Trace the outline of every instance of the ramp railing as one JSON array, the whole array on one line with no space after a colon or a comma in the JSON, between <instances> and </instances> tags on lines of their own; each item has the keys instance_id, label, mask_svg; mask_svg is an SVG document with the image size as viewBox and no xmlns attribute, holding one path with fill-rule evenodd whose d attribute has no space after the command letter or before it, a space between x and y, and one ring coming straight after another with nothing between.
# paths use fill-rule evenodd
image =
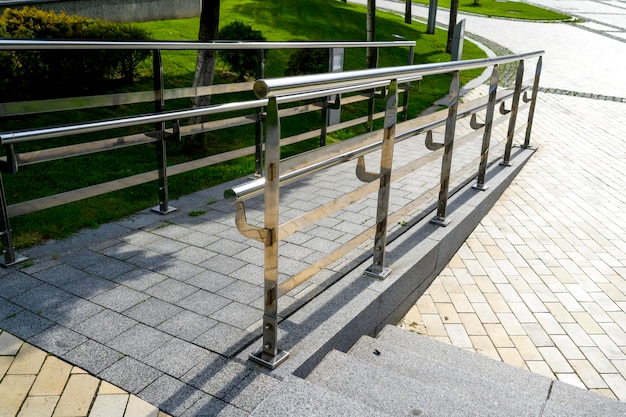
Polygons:
<instances>
[{"instance_id":1,"label":"ramp railing","mask_svg":"<svg viewBox=\"0 0 626 417\"><path fill-rule=\"evenodd\" d=\"M531 130L544 51L487 59L353 71L341 73L257 80L253 86L256 96L267 101L267 114L265 126L265 169L263 177L225 191L226 200L235 204L236 225L243 235L264 244L264 308L261 349L249 356L252 361L273 369L287 359L289 353L278 346L279 309L278 302L281 297L307 280L346 252L341 248L335 252L339 254L320 261L279 284L279 242L294 233L353 203L372 192L378 192L372 263L364 273L378 279L385 279L392 271L385 262L391 182L406 176L425 163L442 158L437 213L432 222L445 227L449 222L446 216L454 143L462 141L454 136L457 120L471 115L471 128L484 131L475 189L486 190L485 175L493 123L509 120L509 124L502 164L508 165L515 132L525 128L524 147L529 147ZM329 96L348 91L368 90L374 88L382 88L385 105L383 129L285 159L280 158L281 137L280 133L281 105L305 99ZM336 165L357 158L355 175L365 185L292 221L279 224L281 187ZM398 107L398 85L427 76L451 72L452 76L447 109L411 120L409 129L397 131ZM488 97L463 104L459 103L459 71L493 66ZM432 153L398 169L393 170L394 143L413 137L426 132L425 145ZM263 226L249 224L246 218L245 201L262 193L264 200ZM501 64L518 63L514 89L498 91L498 69ZM380 165L375 172L366 170L364 156L380 149ZM538 57L535 78L527 81L523 79L524 61ZM528 122L518 127L516 121L520 109L529 102ZM444 143L434 143L432 129L445 125ZM477 123L476 113L486 109L485 123ZM496 120L494 108L499 102L501 117ZM505 100L512 100L511 110L506 109Z\"/></svg>"},{"instance_id":2,"label":"ramp railing","mask_svg":"<svg viewBox=\"0 0 626 417\"><path fill-rule=\"evenodd\" d=\"M4 155L0 157L0 173L16 175L21 167L70 158L77 158L134 146L154 146L157 169L89 186L25 201L8 202L1 174L0 179L0 239L3 249L0 265L9 267L26 259L15 253L10 222L10 218L154 181L158 182L158 205L152 210L163 215L176 209L169 204L169 191L168 178L175 175L251 155L255 156L255 175L259 178L262 174L263 127L267 100L239 101L205 107L165 111L167 106L180 106L180 99L189 99L200 96L224 97L224 100L232 100L232 94L252 91L253 82L239 82L200 87L165 88L165 77L162 56L162 51L209 50L243 50L258 51L260 64L257 70L257 78L264 78L263 57L266 50L328 49L330 60L342 54L344 49L373 47L378 48L408 48L408 63L412 63L415 41L375 42L245 42L221 41L206 43L161 41L127 42L30 40L14 40L0 39L0 51L69 50L153 50L153 70L154 86L153 90L92 96L0 103L0 148L4 148ZM167 145L187 136L254 124L254 145L174 164L168 163ZM317 129L283 138L283 144L291 144L319 137L319 145L324 147L328 133L380 118L380 114L369 113L360 118L331 125L327 113L343 104L371 100L374 93L370 90L359 96L353 96L342 100L326 97L281 110L281 117L321 112L321 126ZM153 102L152 112L135 116L85 122L72 119L75 110L131 106ZM31 127L15 131L3 129L2 124L13 119L28 120L36 116L61 113L65 116L64 126ZM84 134L112 132L106 139L94 140ZM71 144L61 146L49 139L66 138L73 140ZM37 141L37 150L24 150L23 145ZM217 119L198 123L195 119L212 115ZM132 128L132 132L121 135L113 129ZM329 70L341 69L329 62ZM404 99L408 102L408 88L404 89Z\"/></svg>"}]
</instances>

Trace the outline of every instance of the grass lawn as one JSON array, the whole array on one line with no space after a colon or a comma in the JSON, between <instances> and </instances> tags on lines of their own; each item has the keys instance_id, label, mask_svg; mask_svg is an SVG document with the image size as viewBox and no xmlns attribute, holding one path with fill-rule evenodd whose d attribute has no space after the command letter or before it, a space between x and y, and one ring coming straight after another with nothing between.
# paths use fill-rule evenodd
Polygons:
<instances>
[{"instance_id":1,"label":"grass lawn","mask_svg":"<svg viewBox=\"0 0 626 417\"><path fill-rule=\"evenodd\" d=\"M515 1L483 0L459 0L458 6L460 11L484 15L491 17L499 17L532 20L559 21L572 19L571 17L563 14L526 3ZM450 9L450 0L438 0L438 7ZM430 0L413 0L414 2L428 5Z\"/></svg>"},{"instance_id":2,"label":"grass lawn","mask_svg":"<svg viewBox=\"0 0 626 417\"><path fill-rule=\"evenodd\" d=\"M220 25L239 19L250 24L270 41L339 40L365 40L365 7L333 0L265 1L257 0L222 0ZM22 167L17 175L3 175L8 202L11 204L103 182L156 168L154 145L144 145L87 156ZM11 219L15 245L22 248L48 239L59 239L85 227L93 227L158 204L157 184L151 183ZM435 35L426 35L426 26L418 23L405 24L402 17L381 11L377 16L377 41L393 41L399 37L417 41L414 64L449 61L449 55L445 53L446 32L437 28ZM249 157L169 178L169 192L172 199L252 173L254 169L254 157ZM65 124L74 119L90 120L114 117L117 112L128 116L132 112L151 112L149 104L144 107L108 109L49 115L39 118L22 118L12 121L0 121L0 132L28 127L35 123L42 125ZM196 51L164 51L163 56L166 87L191 87L195 65ZM137 25L152 32L154 40L197 40L199 18L191 19L148 22ZM411 118L448 92L450 78L446 74L427 78L411 92L410 112ZM209 140L221 151L254 144L253 126L247 126L214 133ZM292 51L270 51L267 55L266 77L280 77ZM313 129L319 121L319 114L308 118L283 122L283 136ZM406 65L408 48L394 48L380 52L380 66ZM133 91L152 90L151 62L145 62L141 76L132 87ZM365 49L346 52L345 69L365 68ZM168 145L169 164L179 163L189 159L176 144ZM485 57L485 52L467 41L464 45L464 57L468 59ZM300 152L316 146L317 138L285 149L285 154ZM329 142L364 132L362 127L348 132L341 132L330 138ZM462 82L467 82L480 74L481 69L462 73ZM360 111L358 106L348 107L341 112L345 119ZM190 105L188 99L167 104L167 110ZM48 145L36 142L28 149L21 144L16 151L21 152ZM228 82L218 76L215 83ZM227 68L218 62L218 71Z\"/></svg>"}]
</instances>

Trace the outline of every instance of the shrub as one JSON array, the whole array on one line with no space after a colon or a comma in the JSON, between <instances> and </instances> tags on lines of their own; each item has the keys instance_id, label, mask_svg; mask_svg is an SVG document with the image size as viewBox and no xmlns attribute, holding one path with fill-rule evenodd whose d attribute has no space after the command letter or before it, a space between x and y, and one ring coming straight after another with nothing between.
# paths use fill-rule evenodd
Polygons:
<instances>
[{"instance_id":1,"label":"shrub","mask_svg":"<svg viewBox=\"0 0 626 417\"><path fill-rule=\"evenodd\" d=\"M247 76L255 73L259 64L258 60L259 58L258 51L252 50L218 50L218 56L229 65L230 69L237 74L241 81ZM259 41L266 41L266 38L262 35L261 31L254 30L251 26L239 21L234 21L219 30L218 34L218 38L222 40Z\"/></svg>"},{"instance_id":2,"label":"shrub","mask_svg":"<svg viewBox=\"0 0 626 417\"><path fill-rule=\"evenodd\" d=\"M329 66L329 53L328 49L302 49L291 54L284 74L288 76L295 75L301 75L323 73L328 72Z\"/></svg>"},{"instance_id":3,"label":"shrub","mask_svg":"<svg viewBox=\"0 0 626 417\"><path fill-rule=\"evenodd\" d=\"M1 92L22 99L67 96L90 90L101 89L102 81L113 80L132 81L136 75L138 64L150 55L150 51L116 50L49 50L45 51L17 51L8 53L10 63L5 62L6 56L0 59L0 67L4 70L9 66L10 72L3 74ZM150 39L147 32L132 26L68 15L64 13L45 12L32 7L26 7L21 10L6 9L0 19L0 36L13 39L98 40L119 41L142 40ZM6 78L12 78L11 84L4 82Z\"/></svg>"}]
</instances>

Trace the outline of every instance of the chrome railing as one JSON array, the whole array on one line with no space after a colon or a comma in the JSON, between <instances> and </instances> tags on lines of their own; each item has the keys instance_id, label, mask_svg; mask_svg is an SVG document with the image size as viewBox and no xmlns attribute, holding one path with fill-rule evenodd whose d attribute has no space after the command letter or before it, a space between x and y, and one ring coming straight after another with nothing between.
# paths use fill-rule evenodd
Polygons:
<instances>
[{"instance_id":1,"label":"chrome railing","mask_svg":"<svg viewBox=\"0 0 626 417\"><path fill-rule=\"evenodd\" d=\"M255 155L256 165L255 173L259 178L262 173L263 124L267 99L237 102L173 111L164 111L164 101L209 95L213 96L252 90L253 82L246 82L199 87L165 89L161 51L192 50L254 50L260 52L271 49L340 48L383 48L396 47L408 48L409 64L413 56L414 41L377 42L244 42L218 41L209 43L168 41L122 42L29 40L2 40L0 42L0 51L112 49L153 51L154 90L86 97L0 103L0 123L13 117L30 117L38 114L141 103L154 103L154 112L131 117L75 123L62 126L51 126L15 131L0 132L0 146L5 147L5 156L0 157L0 172L15 174L23 166L151 143L156 144L157 170L134 175L129 177L63 193L8 205L1 176L0 181L0 236L4 255L0 265L8 266L25 260L14 252L9 217L26 214L141 184L158 179L159 204L153 211L164 214L176 209L169 205L167 177L250 155ZM250 124L255 125L255 145L169 166L167 162L167 142L194 134ZM153 131L22 153L17 152L15 145L35 141L138 126L147 124L155 126ZM322 112L323 127L284 139L282 144L290 144L320 136L320 145L325 145L326 134L379 117L371 114L355 120L328 127L326 111L331 107L328 97L319 97L319 102L281 110L281 117L318 111ZM218 120L195 124L180 125L179 120L218 114ZM371 85L364 95L347 98L343 103L369 100L378 85ZM245 115L233 117L232 111L246 111ZM258 70L258 78L264 77L262 65ZM349 91L344 89L332 93L336 95ZM408 97L408 89L405 93L405 102Z\"/></svg>"},{"instance_id":2,"label":"chrome railing","mask_svg":"<svg viewBox=\"0 0 626 417\"><path fill-rule=\"evenodd\" d=\"M391 271L385 263L391 182L408 175L421 165L441 157L442 162L437 202L437 215L430 221L445 227L449 222L446 216L454 144L464 140L454 137L457 120L471 115L471 128L484 130L475 189L486 190L485 175L496 103L500 103L501 119L509 121L502 164L510 164L510 157L518 112L523 105L530 103L524 143L528 148L541 69L543 51L496 58L345 72L341 73L256 80L253 90L259 99L267 100L267 114L265 128L265 173L263 177L224 191L225 200L235 204L236 225L242 235L264 243L264 307L262 345L260 350L250 355L250 359L271 369L281 364L290 354L278 347L278 300L284 295L336 260L350 249L364 241L359 237L354 246L346 245L282 283L278 282L279 242L292 234L357 201L361 198L377 190L378 194L372 263L366 270L367 275L384 280ZM323 97L342 89L367 89L373 85L384 85L385 108L383 129L286 159L280 160L280 105L300 100L304 97ZM356 177L367 184L304 215L283 224L279 223L280 187L317 172L352 159L357 159ZM398 85L405 81L443 73L452 73L447 109L411 120L412 127L401 132L396 132L398 113ZM459 105L459 73L463 70L493 66L488 97ZM420 133L426 133L425 146L433 152L403 167L393 169L393 154L395 142L413 137ZM262 227L250 224L246 219L245 200L260 194L264 196L264 223ZM519 63L513 91L498 91L498 69L500 64ZM380 168L375 172L366 171L364 156L375 150L381 150ZM534 80L523 81L524 60L538 58ZM445 130L443 143L434 143L432 129L444 124ZM484 125L476 121L476 112L487 109ZM511 110L506 110L504 100L512 100Z\"/></svg>"}]
</instances>

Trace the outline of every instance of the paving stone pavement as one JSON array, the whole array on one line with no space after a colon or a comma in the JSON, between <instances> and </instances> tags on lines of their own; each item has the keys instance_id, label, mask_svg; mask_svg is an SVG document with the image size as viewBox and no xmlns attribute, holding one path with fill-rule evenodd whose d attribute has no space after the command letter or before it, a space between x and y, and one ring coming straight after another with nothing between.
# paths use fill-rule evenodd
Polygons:
<instances>
[{"instance_id":1,"label":"paving stone pavement","mask_svg":"<svg viewBox=\"0 0 626 417\"><path fill-rule=\"evenodd\" d=\"M547 77L541 76L542 93L535 120L533 139L539 150L426 293L400 323L403 327L535 372L626 401L626 177L623 172L626 167L626 93L618 75L624 66L626 16L623 2L591 2L557 1L543 4L586 18L605 19L603 30L583 31L593 25L589 23L570 25L545 25L521 35L505 28L502 20L467 17L466 30L502 43L516 52L545 44ZM596 62L592 62L596 45L598 51L615 51ZM552 30L559 26L547 43L544 30ZM573 72L578 79L565 89L563 82L569 82ZM510 23L521 28L528 23ZM602 15L603 8L614 12ZM478 89L474 94L486 94Z\"/></svg>"},{"instance_id":2,"label":"paving stone pavement","mask_svg":"<svg viewBox=\"0 0 626 417\"><path fill-rule=\"evenodd\" d=\"M49 409L48 415L98 415L96 404L128 404L119 414L130 417L131 403L141 404L143 415L155 415L155 405L171 415L247 415L280 381L271 374L231 358L258 335L262 310L262 247L244 239L233 226L233 207L219 200L226 185L172 202L180 211L165 219L157 219L147 211L61 242L53 242L27 251L33 265L0 272L0 337L9 349L0 354L0 400L17 395L23 415L28 415L23 401ZM521 366L624 399L625 336L624 177L624 103L560 94L565 91L621 98L626 97L626 87L615 74L625 43L567 24L513 22L469 16L467 29L517 52L547 49L541 96L532 138L540 149L499 204L490 213L427 294L404 320L407 326ZM291 237L281 245L281 280L327 255L373 225L374 198L370 197ZM355 187L353 165L334 169L331 181L322 177L286 189L281 221L292 219ZM59 372L65 390L72 388L71 379L85 379L80 385L92 394L80 411L64 412L60 394L28 397L38 381L32 369L20 371L21 355L42 356L42 350L49 354L39 369L41 375L48 359L67 371ZM370 249L368 241L281 300L281 312L288 313L327 286L344 266ZM438 182L439 166L434 163L417 173L421 182L405 180L393 186L392 208L401 208ZM400 165L425 152L407 142L400 143L394 157ZM247 204L249 222L262 220L260 199ZM455 165L474 159L474 153L455 149ZM16 416L17 409L2 406L0 416Z\"/></svg>"}]
</instances>

